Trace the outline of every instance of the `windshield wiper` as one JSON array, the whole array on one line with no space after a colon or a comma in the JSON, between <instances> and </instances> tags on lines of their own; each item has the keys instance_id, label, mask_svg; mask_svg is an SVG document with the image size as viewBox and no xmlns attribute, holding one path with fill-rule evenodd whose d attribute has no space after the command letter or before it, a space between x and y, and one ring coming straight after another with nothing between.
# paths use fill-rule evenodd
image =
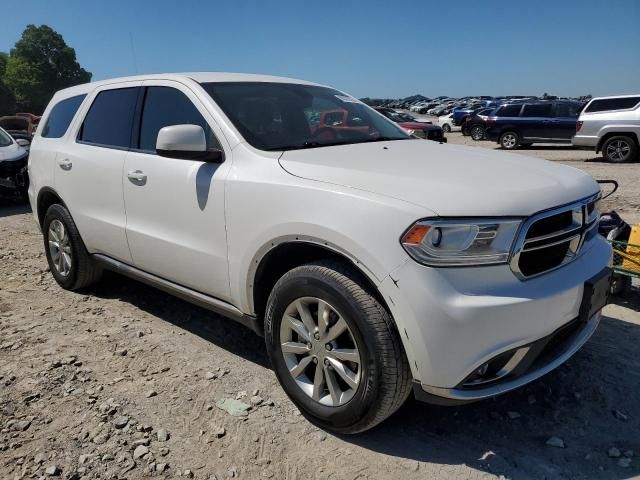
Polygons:
<instances>
[{"instance_id":1,"label":"windshield wiper","mask_svg":"<svg viewBox=\"0 0 640 480\"><path fill-rule=\"evenodd\" d=\"M266 148L267 151L283 151L313 148L330 146L356 144L383 141L404 140L411 139L411 137L399 138L380 136L380 137L358 140L347 140L331 142L327 142L307 141L297 145L287 145Z\"/></svg>"}]
</instances>

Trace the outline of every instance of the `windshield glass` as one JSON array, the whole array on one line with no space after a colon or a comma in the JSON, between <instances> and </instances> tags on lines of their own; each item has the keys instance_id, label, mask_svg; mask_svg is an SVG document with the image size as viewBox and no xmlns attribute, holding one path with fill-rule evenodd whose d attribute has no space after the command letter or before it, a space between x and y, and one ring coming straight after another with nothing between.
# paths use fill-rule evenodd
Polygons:
<instances>
[{"instance_id":1,"label":"windshield glass","mask_svg":"<svg viewBox=\"0 0 640 480\"><path fill-rule=\"evenodd\" d=\"M5 147L11 145L13 142L12 138L7 134L4 130L0 129L0 147Z\"/></svg>"},{"instance_id":2,"label":"windshield glass","mask_svg":"<svg viewBox=\"0 0 640 480\"><path fill-rule=\"evenodd\" d=\"M395 124L378 115L371 109L359 101L334 89L323 87L298 84L255 82L210 82L202 85L248 142L257 149L273 151L387 140L403 140L412 138Z\"/></svg>"}]
</instances>

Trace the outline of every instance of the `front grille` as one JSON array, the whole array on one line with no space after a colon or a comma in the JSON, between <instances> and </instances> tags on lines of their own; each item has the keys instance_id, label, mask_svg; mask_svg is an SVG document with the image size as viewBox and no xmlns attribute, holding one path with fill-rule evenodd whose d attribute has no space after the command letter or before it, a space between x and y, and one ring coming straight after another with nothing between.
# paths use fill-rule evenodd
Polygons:
<instances>
[{"instance_id":1,"label":"front grille","mask_svg":"<svg viewBox=\"0 0 640 480\"><path fill-rule=\"evenodd\" d=\"M577 257L584 243L592 238L597 227L598 213L595 205L599 198L599 194L582 201L535 215L526 221L518 239L511 262L512 269L520 279L524 279L536 276L559 267L570 262Z\"/></svg>"}]
</instances>

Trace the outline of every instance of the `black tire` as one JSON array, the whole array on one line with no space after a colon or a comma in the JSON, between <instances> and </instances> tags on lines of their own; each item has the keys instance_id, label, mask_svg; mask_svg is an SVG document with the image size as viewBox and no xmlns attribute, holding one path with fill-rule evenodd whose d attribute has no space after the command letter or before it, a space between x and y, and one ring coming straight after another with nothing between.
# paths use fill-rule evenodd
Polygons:
<instances>
[{"instance_id":1,"label":"black tire","mask_svg":"<svg viewBox=\"0 0 640 480\"><path fill-rule=\"evenodd\" d=\"M390 315L368 290L359 273L340 262L332 261L319 261L295 268L284 275L276 284L269 297L265 317L265 338L267 351L277 377L289 397L308 420L324 429L345 434L352 434L370 429L390 416L404 403L411 391L411 373L399 335ZM287 368L280 344L281 323L286 310L294 301L304 297L313 297L321 299L337 309L353 335L361 360L359 385L348 402L339 406L324 405L314 400L299 387Z\"/></svg>"},{"instance_id":2,"label":"black tire","mask_svg":"<svg viewBox=\"0 0 640 480\"><path fill-rule=\"evenodd\" d=\"M479 141L484 139L485 131L484 132L484 127L480 125L476 125L472 127L470 132L471 138L475 141Z\"/></svg>"},{"instance_id":3,"label":"black tire","mask_svg":"<svg viewBox=\"0 0 640 480\"><path fill-rule=\"evenodd\" d=\"M624 163L637 160L638 154L638 147L634 139L627 136L615 136L606 140L602 147L602 153L605 160L614 163Z\"/></svg>"},{"instance_id":4,"label":"black tire","mask_svg":"<svg viewBox=\"0 0 640 480\"><path fill-rule=\"evenodd\" d=\"M43 223L43 235L45 251L50 270L57 283L63 288L69 290L78 290L88 286L98 281L102 275L102 268L96 264L87 251L76 226L68 210L60 204L53 204L46 212ZM71 259L69 271L65 276L60 272L54 262L49 244L50 236L50 226L55 221L61 222L69 242Z\"/></svg>"},{"instance_id":5,"label":"black tire","mask_svg":"<svg viewBox=\"0 0 640 480\"><path fill-rule=\"evenodd\" d=\"M442 129L444 133L449 133L451 132L451 128L450 125L445 123L442 127Z\"/></svg>"},{"instance_id":6,"label":"black tire","mask_svg":"<svg viewBox=\"0 0 640 480\"><path fill-rule=\"evenodd\" d=\"M501 147L506 150L512 150L517 149L520 145L520 137L516 132L512 131L508 131L501 134L499 142Z\"/></svg>"}]
</instances>

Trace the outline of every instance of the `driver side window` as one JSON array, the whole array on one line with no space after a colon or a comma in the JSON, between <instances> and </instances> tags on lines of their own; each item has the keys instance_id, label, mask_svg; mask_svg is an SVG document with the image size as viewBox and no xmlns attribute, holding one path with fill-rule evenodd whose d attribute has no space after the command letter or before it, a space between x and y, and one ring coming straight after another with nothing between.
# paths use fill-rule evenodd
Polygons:
<instances>
[{"instance_id":1,"label":"driver side window","mask_svg":"<svg viewBox=\"0 0 640 480\"><path fill-rule=\"evenodd\" d=\"M205 132L208 149L220 149L220 146L210 126L195 106L184 93L172 87L153 86L147 87L143 107L139 138L139 149L148 152L155 152L156 142L158 133L161 128L172 125L191 124L201 126Z\"/></svg>"}]
</instances>

